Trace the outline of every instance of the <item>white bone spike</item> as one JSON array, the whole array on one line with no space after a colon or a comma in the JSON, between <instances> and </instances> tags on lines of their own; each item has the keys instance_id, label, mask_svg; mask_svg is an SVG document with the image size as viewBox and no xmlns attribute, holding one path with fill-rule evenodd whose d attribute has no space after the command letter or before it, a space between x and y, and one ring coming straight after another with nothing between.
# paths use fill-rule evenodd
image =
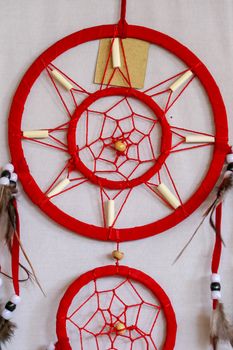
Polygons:
<instances>
[{"instance_id":1,"label":"white bone spike","mask_svg":"<svg viewBox=\"0 0 233 350\"><path fill-rule=\"evenodd\" d=\"M193 72L190 70L187 71L178 78L174 83L170 85L169 89L173 92L175 91L182 85L191 77L193 76Z\"/></svg>"},{"instance_id":2,"label":"white bone spike","mask_svg":"<svg viewBox=\"0 0 233 350\"><path fill-rule=\"evenodd\" d=\"M73 86L60 72L55 69L53 69L50 73L54 79L58 81L66 90L70 91L73 87Z\"/></svg>"},{"instance_id":3,"label":"white bone spike","mask_svg":"<svg viewBox=\"0 0 233 350\"><path fill-rule=\"evenodd\" d=\"M23 131L23 136L28 138L32 138L39 139L48 138L49 134L49 131L47 130L33 130L29 131Z\"/></svg>"},{"instance_id":4,"label":"white bone spike","mask_svg":"<svg viewBox=\"0 0 233 350\"><path fill-rule=\"evenodd\" d=\"M113 68L120 68L121 66L121 62L120 49L120 45L119 38L115 38L113 42L112 49L112 60Z\"/></svg>"},{"instance_id":5,"label":"white bone spike","mask_svg":"<svg viewBox=\"0 0 233 350\"><path fill-rule=\"evenodd\" d=\"M70 181L68 178L66 178L62 180L46 195L49 197L49 198L59 193L63 190L69 185Z\"/></svg>"},{"instance_id":6,"label":"white bone spike","mask_svg":"<svg viewBox=\"0 0 233 350\"><path fill-rule=\"evenodd\" d=\"M115 218L115 201L113 200L108 200L107 204L106 202L107 218L106 217L107 221L107 227L111 227L113 225Z\"/></svg>"},{"instance_id":7,"label":"white bone spike","mask_svg":"<svg viewBox=\"0 0 233 350\"><path fill-rule=\"evenodd\" d=\"M215 137L203 135L189 135L185 136L185 142L188 143L214 143L215 141Z\"/></svg>"},{"instance_id":8,"label":"white bone spike","mask_svg":"<svg viewBox=\"0 0 233 350\"><path fill-rule=\"evenodd\" d=\"M168 188L165 184L161 183L162 184L158 185L157 189L159 192L168 203L175 209L177 209L181 204L179 200Z\"/></svg>"}]
</instances>

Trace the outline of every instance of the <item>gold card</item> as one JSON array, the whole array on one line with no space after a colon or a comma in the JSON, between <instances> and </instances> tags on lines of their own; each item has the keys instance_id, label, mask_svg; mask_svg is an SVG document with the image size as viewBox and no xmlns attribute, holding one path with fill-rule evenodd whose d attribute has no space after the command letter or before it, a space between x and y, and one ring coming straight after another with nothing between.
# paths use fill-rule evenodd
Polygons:
<instances>
[{"instance_id":1,"label":"gold card","mask_svg":"<svg viewBox=\"0 0 233 350\"><path fill-rule=\"evenodd\" d=\"M110 54L112 39L105 38L100 41L95 76L94 82L98 84L102 83L106 85L128 87L129 85L128 72L132 87L139 89L143 88L144 84L147 66L149 47L150 43L140 40L131 38L127 38L122 40L122 46L120 46L121 67L116 69L114 74L112 58ZM123 48L126 58L126 62L123 53ZM127 62L128 73L127 72L126 63Z\"/></svg>"}]
</instances>

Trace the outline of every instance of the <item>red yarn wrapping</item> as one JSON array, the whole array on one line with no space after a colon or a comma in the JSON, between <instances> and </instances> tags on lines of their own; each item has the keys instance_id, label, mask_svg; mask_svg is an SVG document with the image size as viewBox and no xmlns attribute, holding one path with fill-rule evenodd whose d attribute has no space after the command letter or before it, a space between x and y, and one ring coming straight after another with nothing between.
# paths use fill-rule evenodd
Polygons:
<instances>
[{"instance_id":1,"label":"red yarn wrapping","mask_svg":"<svg viewBox=\"0 0 233 350\"><path fill-rule=\"evenodd\" d=\"M86 29L70 35L59 41L42 54L32 65L23 78L14 97L9 116L9 142L13 163L25 190L33 201L49 216L55 221L77 233L97 239L105 240L122 241L142 238L165 231L177 224L191 214L206 198L213 188L219 177L228 149L228 131L225 108L218 87L209 72L200 60L185 47L166 35L144 27L129 25L125 21L123 34L121 22L117 25L105 25ZM216 131L213 158L206 176L197 190L189 200L176 210L166 217L144 226L118 229L114 227L99 227L87 224L66 214L53 204L46 196L47 192L43 193L31 175L24 155L22 146L21 123L24 106L31 88L42 71L50 66L52 61L67 50L88 41L104 38L124 37L124 36L141 39L160 46L174 54L179 58L190 68L206 90L212 108ZM166 90L158 93L168 93L167 105L164 112L167 112L180 96L186 87L191 83L192 78L173 101L172 94ZM75 89L71 93L73 97L76 90L89 95L87 91L75 83ZM68 152L67 148L60 143L56 146L48 145L58 149L63 152ZM117 88L117 94L125 96L126 92L125 88ZM127 71L125 78L129 85L128 91L133 91ZM68 123L55 128L59 130L66 129ZM154 86L145 93L151 92L151 96L157 95L153 93ZM39 144L47 145L45 141L33 140ZM170 150L171 153L181 151L175 148ZM151 189L153 184L147 182L146 186ZM68 163L65 168L71 169L72 165ZM173 129L174 133L179 133L180 129ZM86 180L80 179L78 186ZM104 188L100 188L100 192L104 194ZM203 147L198 145L191 148ZM54 142L56 137L52 135ZM67 115L71 116L68 110Z\"/></svg>"},{"instance_id":2,"label":"red yarn wrapping","mask_svg":"<svg viewBox=\"0 0 233 350\"><path fill-rule=\"evenodd\" d=\"M165 293L155 281L147 275L140 271L124 266L104 266L88 272L77 279L68 289L60 303L57 316L57 331L58 341L56 345L56 350L72 350L71 341L67 332L67 325L70 321L78 333L80 333L80 337L78 342L81 350L85 348L85 344L83 339L82 332L87 332L90 336L95 338L96 345L96 349L100 349L98 343L98 337L106 336L110 339L110 348L115 348L115 343L118 337L122 337L130 344L132 350L136 349L133 340L134 336L132 332L136 332L145 344L147 349L150 343L151 349L157 349L156 344L156 338L152 339L152 331L156 325L159 314L162 310L166 323L166 334L162 350L171 350L175 347L176 332L177 326L174 312L170 301ZM99 301L97 304L97 310L93 310L88 321L80 328L77 323L79 310L94 297L99 298L99 293L112 293L111 301L109 305L108 312L110 315L110 323L108 323L101 305ZM122 299L118 288L126 283L129 283L140 300L139 304L132 305L132 307L138 308L137 317L131 319L130 315L126 315L127 310L131 307ZM138 319L144 303L149 307L157 309L152 328L146 332L138 328ZM94 293L90 296L69 316L69 308L73 301L79 294L80 290L92 281L95 286ZM99 292L96 285L97 280L104 277L112 277L119 276L124 278L123 282L117 287ZM150 290L160 305L148 303L141 297L139 292L132 281L141 283L145 288ZM87 330L87 326L98 312L102 313L103 317L103 325L99 324L100 330L96 333L91 330ZM112 304L115 297L123 306L123 311L117 315L112 310ZM125 333L119 334L115 328L116 323L124 321L125 328ZM78 346L76 343L75 348Z\"/></svg>"}]
</instances>

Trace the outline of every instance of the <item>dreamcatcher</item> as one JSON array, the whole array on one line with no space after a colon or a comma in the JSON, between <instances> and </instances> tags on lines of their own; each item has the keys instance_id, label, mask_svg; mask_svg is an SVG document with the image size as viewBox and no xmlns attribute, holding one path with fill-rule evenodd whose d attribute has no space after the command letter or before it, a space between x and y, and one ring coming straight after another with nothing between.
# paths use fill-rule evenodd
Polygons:
<instances>
[{"instance_id":1,"label":"dreamcatcher","mask_svg":"<svg viewBox=\"0 0 233 350\"><path fill-rule=\"evenodd\" d=\"M126 0L122 0L120 21L113 25L106 25L85 29L63 38L40 55L27 71L19 85L12 102L9 119L9 139L12 161L25 191L34 203L56 222L75 232L96 239L117 242L117 248L112 254L117 264L96 269L79 277L69 288L62 299L57 316L57 328L58 342L49 348L64 349L173 349L175 345L176 329L175 315L168 297L158 284L142 272L120 265L124 255L120 249L120 242L141 238L160 233L174 226L186 218L204 201L215 185L220 175L227 155L227 171L215 201L207 212L211 217L211 223L216 232L216 242L213 258L211 289L214 302L214 314L211 334L214 348L219 338L231 341L232 326L226 320L220 300L220 278L217 272L220 260L222 242L220 230L223 194L232 186L232 170L233 158L228 142L228 131L225 107L217 85L206 67L190 50L166 35L148 28L128 24L125 19L126 11ZM138 71L146 71L149 44L151 56L155 50L162 63L159 68L150 56L147 69L149 74L155 76L155 83L149 86L143 75L138 77ZM95 64L97 47L100 41L94 85L91 71L88 64ZM190 171L187 162L196 162L199 172ZM180 168L179 177L174 174L172 167L175 162ZM197 102L195 106L188 104L191 97ZM39 99L43 102L38 113L37 104ZM196 114L203 116L197 123ZM216 211L216 223L212 220ZM32 151L34 156L27 160ZM149 320L148 324L144 324L145 318ZM1 185L10 187L8 182ZM46 166L49 158L50 167ZM158 335L158 327L162 335Z\"/></svg>"}]
</instances>

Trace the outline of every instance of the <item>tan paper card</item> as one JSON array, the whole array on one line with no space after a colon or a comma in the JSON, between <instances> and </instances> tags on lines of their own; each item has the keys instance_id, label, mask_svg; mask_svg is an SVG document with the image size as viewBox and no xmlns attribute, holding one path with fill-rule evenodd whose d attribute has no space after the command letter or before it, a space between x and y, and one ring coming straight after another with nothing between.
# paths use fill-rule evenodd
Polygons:
<instances>
[{"instance_id":1,"label":"tan paper card","mask_svg":"<svg viewBox=\"0 0 233 350\"><path fill-rule=\"evenodd\" d=\"M150 43L136 39L128 38L122 40L128 67L131 83L134 88L140 89L144 87L144 83L147 66L149 47ZM111 44L112 39L103 39L100 41L94 82L98 84L102 82L104 73L109 55ZM115 72L110 84L110 85L127 87L129 85L117 68ZM107 85L111 78L113 71L112 57L110 57L104 81L103 83ZM121 66L120 68L123 74L127 77L127 72L124 57L122 52L122 48L120 48L121 62Z\"/></svg>"}]
</instances>

